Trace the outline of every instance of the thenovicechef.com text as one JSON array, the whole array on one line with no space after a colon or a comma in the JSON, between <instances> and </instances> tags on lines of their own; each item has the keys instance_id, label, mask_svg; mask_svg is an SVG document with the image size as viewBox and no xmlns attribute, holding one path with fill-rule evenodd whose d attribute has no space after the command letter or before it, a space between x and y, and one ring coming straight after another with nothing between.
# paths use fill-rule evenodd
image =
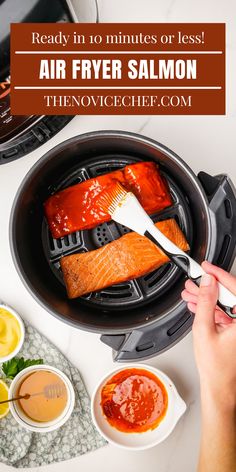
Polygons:
<instances>
[{"instance_id":1,"label":"thenovicechef.com text","mask_svg":"<svg viewBox=\"0 0 236 472\"><path fill-rule=\"evenodd\" d=\"M149 108L162 107L166 108L171 107L175 108L180 107L192 107L192 95L185 96L183 95L164 95L160 96L156 95L123 95L125 96L117 95L85 95L79 96L63 95L45 95L44 100L47 107L59 107L86 108L90 107L109 108L120 107L129 108L138 107L142 108L145 107Z\"/></svg>"}]
</instances>

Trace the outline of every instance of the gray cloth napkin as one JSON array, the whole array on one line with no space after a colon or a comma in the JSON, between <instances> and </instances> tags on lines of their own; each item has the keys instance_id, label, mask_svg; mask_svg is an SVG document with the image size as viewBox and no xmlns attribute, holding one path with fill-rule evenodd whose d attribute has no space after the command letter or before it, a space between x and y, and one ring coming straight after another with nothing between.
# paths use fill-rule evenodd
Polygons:
<instances>
[{"instance_id":1,"label":"gray cloth napkin","mask_svg":"<svg viewBox=\"0 0 236 472\"><path fill-rule=\"evenodd\" d=\"M10 413L0 421L0 462L17 468L19 467L23 468L41 466L69 459L83 454L96 449L106 444L93 425L90 413L90 400L79 372L62 354L59 350L35 329L31 326L25 323L26 333L24 345L17 357L22 356L25 358L42 358L44 363L57 367L65 373L72 382L74 387L76 400L74 410L69 420L58 430L48 433L36 433L30 432L22 428L14 419Z\"/></svg>"}]
</instances>

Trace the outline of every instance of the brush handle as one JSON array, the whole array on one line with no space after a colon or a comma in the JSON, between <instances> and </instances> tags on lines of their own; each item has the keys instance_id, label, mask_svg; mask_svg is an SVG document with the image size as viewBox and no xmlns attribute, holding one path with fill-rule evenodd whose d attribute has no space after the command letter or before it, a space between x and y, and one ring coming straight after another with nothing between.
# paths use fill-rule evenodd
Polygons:
<instances>
[{"instance_id":1,"label":"brush handle","mask_svg":"<svg viewBox=\"0 0 236 472\"><path fill-rule=\"evenodd\" d=\"M145 236L161 248L177 266L181 268L188 276L188 277L198 285L200 284L201 277L205 273L201 266L193 259L190 256L180 249L171 241L151 222L148 226L144 234ZM236 304L236 296L220 283L218 281L218 287L219 291L218 302L219 307L231 318L236 318L236 314L233 313L233 309Z\"/></svg>"},{"instance_id":2,"label":"brush handle","mask_svg":"<svg viewBox=\"0 0 236 472\"><path fill-rule=\"evenodd\" d=\"M1 404L7 403L15 401L22 399L28 399L29 397L27 393L26 395L20 396L13 398L2 401L0 401L0 405Z\"/></svg>"},{"instance_id":3,"label":"brush handle","mask_svg":"<svg viewBox=\"0 0 236 472\"><path fill-rule=\"evenodd\" d=\"M201 278L204 273L205 273L200 265L187 254L179 248L171 241L156 227L135 196L130 191L120 206L118 204L112 215L112 219L117 222L124 225L142 235L144 235L158 246L174 261L176 265L180 267L188 276L192 280L199 286ZM219 293L218 304L225 313L232 318L236 318L236 314L233 313L233 309L236 304L236 296L227 289L222 284L218 283Z\"/></svg>"}]
</instances>

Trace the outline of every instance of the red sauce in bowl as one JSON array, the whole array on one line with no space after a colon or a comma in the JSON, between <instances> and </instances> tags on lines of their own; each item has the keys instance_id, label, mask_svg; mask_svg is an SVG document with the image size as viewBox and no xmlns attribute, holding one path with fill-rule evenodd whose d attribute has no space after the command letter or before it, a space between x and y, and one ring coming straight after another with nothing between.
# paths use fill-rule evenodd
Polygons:
<instances>
[{"instance_id":1,"label":"red sauce in bowl","mask_svg":"<svg viewBox=\"0 0 236 472\"><path fill-rule=\"evenodd\" d=\"M166 389L157 376L145 369L134 368L122 370L109 379L102 389L101 396L101 405L103 412L111 426L115 427L117 430L128 433L138 433L147 431L156 428L165 416L168 405L168 397Z\"/></svg>"}]
</instances>

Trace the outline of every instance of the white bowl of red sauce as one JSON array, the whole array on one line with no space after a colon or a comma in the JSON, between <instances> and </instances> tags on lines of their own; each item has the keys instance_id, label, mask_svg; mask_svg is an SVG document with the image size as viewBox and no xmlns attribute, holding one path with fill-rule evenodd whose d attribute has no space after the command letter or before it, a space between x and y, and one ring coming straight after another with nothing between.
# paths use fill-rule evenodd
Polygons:
<instances>
[{"instance_id":1,"label":"white bowl of red sauce","mask_svg":"<svg viewBox=\"0 0 236 472\"><path fill-rule=\"evenodd\" d=\"M151 366L143 364L131 364L121 368L116 368L104 377L96 388L93 394L91 404L92 419L97 429L104 438L111 443L119 447L135 450L141 450L153 447L161 442L168 437L175 427L177 423L186 410L186 404L178 393L175 386L168 376L161 371Z\"/></svg>"}]
</instances>

